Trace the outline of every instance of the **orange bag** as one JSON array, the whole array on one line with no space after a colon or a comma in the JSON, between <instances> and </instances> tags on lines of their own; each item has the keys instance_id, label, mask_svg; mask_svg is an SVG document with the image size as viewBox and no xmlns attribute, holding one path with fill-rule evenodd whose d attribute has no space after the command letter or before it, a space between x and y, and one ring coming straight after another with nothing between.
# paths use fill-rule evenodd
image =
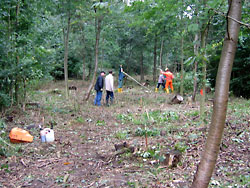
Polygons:
<instances>
[{"instance_id":1,"label":"orange bag","mask_svg":"<svg viewBox=\"0 0 250 188\"><path fill-rule=\"evenodd\" d=\"M14 127L16 128L14 128L10 131L9 138L10 136L10 141L13 143L30 142L34 141L33 140L33 136L31 136L29 132L20 128Z\"/></svg>"}]
</instances>

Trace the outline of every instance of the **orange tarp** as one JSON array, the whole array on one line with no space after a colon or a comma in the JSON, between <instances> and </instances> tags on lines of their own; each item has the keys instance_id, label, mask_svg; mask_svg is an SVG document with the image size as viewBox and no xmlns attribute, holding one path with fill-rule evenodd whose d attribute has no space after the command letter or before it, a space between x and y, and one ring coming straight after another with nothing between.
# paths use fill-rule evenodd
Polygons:
<instances>
[{"instance_id":1,"label":"orange tarp","mask_svg":"<svg viewBox=\"0 0 250 188\"><path fill-rule=\"evenodd\" d=\"M14 128L10 131L9 138L10 136L10 141L13 143L30 142L34 141L33 140L33 136L32 135L31 136L29 132L20 128L14 127L16 128Z\"/></svg>"}]
</instances>

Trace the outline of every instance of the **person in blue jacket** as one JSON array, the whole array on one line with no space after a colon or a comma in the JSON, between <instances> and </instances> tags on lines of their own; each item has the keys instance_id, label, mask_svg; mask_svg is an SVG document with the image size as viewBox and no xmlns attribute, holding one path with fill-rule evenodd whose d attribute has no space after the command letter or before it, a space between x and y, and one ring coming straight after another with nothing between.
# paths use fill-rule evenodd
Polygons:
<instances>
[{"instance_id":1,"label":"person in blue jacket","mask_svg":"<svg viewBox=\"0 0 250 188\"><path fill-rule=\"evenodd\" d=\"M122 65L120 65L118 79L118 93L122 93L123 79L125 77L123 71Z\"/></svg>"},{"instance_id":2,"label":"person in blue jacket","mask_svg":"<svg viewBox=\"0 0 250 188\"><path fill-rule=\"evenodd\" d=\"M101 106L102 93L104 85L104 80L105 72L103 71L102 70L96 81L95 88L96 92L96 96L94 101L94 105Z\"/></svg>"}]
</instances>

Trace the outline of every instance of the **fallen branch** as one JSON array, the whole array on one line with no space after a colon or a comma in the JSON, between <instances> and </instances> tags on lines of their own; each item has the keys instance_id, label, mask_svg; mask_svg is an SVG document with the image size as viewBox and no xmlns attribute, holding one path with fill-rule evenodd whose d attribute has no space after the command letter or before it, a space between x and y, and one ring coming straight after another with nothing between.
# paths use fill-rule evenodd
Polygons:
<instances>
[{"instance_id":1,"label":"fallen branch","mask_svg":"<svg viewBox=\"0 0 250 188\"><path fill-rule=\"evenodd\" d=\"M23 166L27 167L29 165L26 165L26 164L23 160L22 158L20 161Z\"/></svg>"},{"instance_id":2,"label":"fallen branch","mask_svg":"<svg viewBox=\"0 0 250 188\"><path fill-rule=\"evenodd\" d=\"M85 187L86 188L90 187L96 182L92 182L91 184Z\"/></svg>"},{"instance_id":3,"label":"fallen branch","mask_svg":"<svg viewBox=\"0 0 250 188\"><path fill-rule=\"evenodd\" d=\"M60 161L60 159L55 159L57 160L52 160L51 162L51 160L46 163L44 163L38 166L38 168L43 168L41 167L47 166L53 163Z\"/></svg>"}]
</instances>

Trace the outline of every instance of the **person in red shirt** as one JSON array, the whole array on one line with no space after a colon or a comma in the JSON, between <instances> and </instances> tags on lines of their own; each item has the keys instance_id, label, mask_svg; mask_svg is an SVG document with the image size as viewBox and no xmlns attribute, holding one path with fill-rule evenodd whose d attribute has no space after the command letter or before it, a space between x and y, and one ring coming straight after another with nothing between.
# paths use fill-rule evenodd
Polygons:
<instances>
[{"instance_id":1,"label":"person in red shirt","mask_svg":"<svg viewBox=\"0 0 250 188\"><path fill-rule=\"evenodd\" d=\"M173 93L174 89L173 86L172 81L174 77L173 73L169 71L168 67L167 69L166 67L165 72L161 70L161 74L163 74L165 78L166 81L165 88L168 94L169 92L168 86L170 86L170 87Z\"/></svg>"}]
</instances>

